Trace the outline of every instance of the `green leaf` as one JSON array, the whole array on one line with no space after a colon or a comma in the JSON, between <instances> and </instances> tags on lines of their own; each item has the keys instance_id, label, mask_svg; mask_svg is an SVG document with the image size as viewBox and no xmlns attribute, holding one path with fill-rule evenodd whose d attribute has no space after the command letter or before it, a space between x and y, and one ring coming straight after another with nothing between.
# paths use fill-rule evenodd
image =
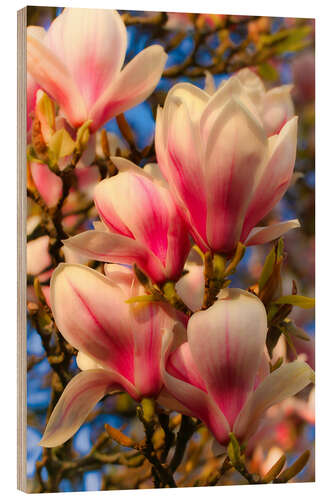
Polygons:
<instances>
[{"instance_id":1,"label":"green leaf","mask_svg":"<svg viewBox=\"0 0 333 500\"><path fill-rule=\"evenodd\" d=\"M276 258L278 264L282 259L283 261L284 253L284 242L283 238L279 238L278 243L277 241L276 252Z\"/></svg>"},{"instance_id":2,"label":"green leaf","mask_svg":"<svg viewBox=\"0 0 333 500\"><path fill-rule=\"evenodd\" d=\"M310 451L306 450L293 464L282 472L277 478L277 482L284 483L288 482L288 481L294 477L300 472L301 472L307 463L310 457Z\"/></svg>"},{"instance_id":3,"label":"green leaf","mask_svg":"<svg viewBox=\"0 0 333 500\"><path fill-rule=\"evenodd\" d=\"M239 443L233 432L229 433L230 441L227 448L228 454L229 457L233 465L234 464L239 464L241 461L241 451Z\"/></svg>"},{"instance_id":4,"label":"green leaf","mask_svg":"<svg viewBox=\"0 0 333 500\"><path fill-rule=\"evenodd\" d=\"M263 62L258 68L259 74L263 79L270 81L275 81L279 78L279 74L277 70L271 64L267 62Z\"/></svg>"},{"instance_id":5,"label":"green leaf","mask_svg":"<svg viewBox=\"0 0 333 500\"><path fill-rule=\"evenodd\" d=\"M289 304L291 305L300 307L304 309L310 309L314 307L315 305L315 299L313 298L303 296L299 295L289 295L281 297L273 302L276 304Z\"/></svg>"},{"instance_id":6,"label":"green leaf","mask_svg":"<svg viewBox=\"0 0 333 500\"><path fill-rule=\"evenodd\" d=\"M259 291L261 291L264 287L272 273L274 268L275 260L275 249L274 246L266 258L262 272L259 281Z\"/></svg>"},{"instance_id":7,"label":"green leaf","mask_svg":"<svg viewBox=\"0 0 333 500\"><path fill-rule=\"evenodd\" d=\"M267 335L266 342L267 349L270 357L272 360L273 355L273 351L282 333L281 329L277 327L274 326L269 328Z\"/></svg>"},{"instance_id":8,"label":"green leaf","mask_svg":"<svg viewBox=\"0 0 333 500\"><path fill-rule=\"evenodd\" d=\"M45 122L49 128L49 130L53 132L55 128L55 109L53 101L51 100L47 94L43 92L43 94L37 100L37 107L40 114L45 120Z\"/></svg>"},{"instance_id":9,"label":"green leaf","mask_svg":"<svg viewBox=\"0 0 333 500\"><path fill-rule=\"evenodd\" d=\"M304 48L309 43L306 39L310 33L312 28L308 26L303 26L295 28L289 31L288 36L283 40L276 44L276 53L291 52L298 51Z\"/></svg>"},{"instance_id":10,"label":"green leaf","mask_svg":"<svg viewBox=\"0 0 333 500\"><path fill-rule=\"evenodd\" d=\"M264 476L263 479L262 477L263 482L268 483L274 480L278 474L280 474L286 462L286 456L282 455L279 459Z\"/></svg>"},{"instance_id":11,"label":"green leaf","mask_svg":"<svg viewBox=\"0 0 333 500\"><path fill-rule=\"evenodd\" d=\"M87 121L83 123L77 132L76 143L77 147L79 151L83 151L85 148L87 144L90 137L90 132L89 128L92 122L92 120L87 120Z\"/></svg>"},{"instance_id":12,"label":"green leaf","mask_svg":"<svg viewBox=\"0 0 333 500\"><path fill-rule=\"evenodd\" d=\"M148 303L160 301L161 299L154 295L142 295L140 296L136 296L132 297L125 301L125 302L130 304L135 303Z\"/></svg>"},{"instance_id":13,"label":"green leaf","mask_svg":"<svg viewBox=\"0 0 333 500\"><path fill-rule=\"evenodd\" d=\"M292 320L288 319L287 318L284 322L284 326L290 335L294 336L301 339L305 341L310 341L310 336L302 329L296 326Z\"/></svg>"},{"instance_id":14,"label":"green leaf","mask_svg":"<svg viewBox=\"0 0 333 500\"><path fill-rule=\"evenodd\" d=\"M49 142L49 150L52 154L53 159L56 163L60 159L73 153L75 147L75 143L68 132L64 129L61 129L56 132L52 136Z\"/></svg>"}]
</instances>

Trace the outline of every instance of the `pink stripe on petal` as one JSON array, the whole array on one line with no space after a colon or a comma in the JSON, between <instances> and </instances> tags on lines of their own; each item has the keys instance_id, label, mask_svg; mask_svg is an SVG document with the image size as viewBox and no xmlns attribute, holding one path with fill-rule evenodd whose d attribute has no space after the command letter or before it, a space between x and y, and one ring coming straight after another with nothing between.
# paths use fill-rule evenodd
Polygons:
<instances>
[{"instance_id":1,"label":"pink stripe on petal","mask_svg":"<svg viewBox=\"0 0 333 500\"><path fill-rule=\"evenodd\" d=\"M297 117L294 117L284 126L279 135L269 139L270 143L270 155L263 169L258 183L252 195L252 199L247 211L242 232L242 241L247 237L249 232L280 200L289 186L294 167L296 154L297 134Z\"/></svg>"},{"instance_id":2,"label":"pink stripe on petal","mask_svg":"<svg viewBox=\"0 0 333 500\"><path fill-rule=\"evenodd\" d=\"M159 260L138 242L121 235L91 230L79 234L64 241L65 245L88 257L88 258L104 262L114 262L122 264L132 264L136 263L139 267L151 277L153 281L157 283L165 281L166 277L165 272Z\"/></svg>"},{"instance_id":3,"label":"pink stripe on petal","mask_svg":"<svg viewBox=\"0 0 333 500\"><path fill-rule=\"evenodd\" d=\"M99 128L107 121L119 114L137 105L142 102L152 93L161 77L166 62L167 56L162 47L158 45L152 45L139 52L125 67L120 73L117 79L107 88L94 105L90 113L90 117L93 121L93 132Z\"/></svg>"},{"instance_id":4,"label":"pink stripe on petal","mask_svg":"<svg viewBox=\"0 0 333 500\"><path fill-rule=\"evenodd\" d=\"M193 385L202 390L206 392L205 384L196 367L188 342L186 342L171 354L168 360L167 369L170 374L177 378Z\"/></svg>"},{"instance_id":5,"label":"pink stripe on petal","mask_svg":"<svg viewBox=\"0 0 333 500\"><path fill-rule=\"evenodd\" d=\"M240 238L246 210L251 200L251 195L253 191L258 173L267 151L267 142L262 129L255 119L241 103L231 98L223 108L211 131L206 144L205 163L207 174L206 183L211 188L207 192L207 240L209 247L216 251L231 252Z\"/></svg>"},{"instance_id":6,"label":"pink stripe on petal","mask_svg":"<svg viewBox=\"0 0 333 500\"><path fill-rule=\"evenodd\" d=\"M41 42L28 34L27 37L27 62L28 70L41 88L56 100L68 120L74 127L82 124L87 118L87 112L84 102L76 85L64 64Z\"/></svg>"},{"instance_id":7,"label":"pink stripe on petal","mask_svg":"<svg viewBox=\"0 0 333 500\"><path fill-rule=\"evenodd\" d=\"M40 445L44 447L53 447L58 446L68 440L80 427L99 400L108 392L121 388L118 377L110 372L104 370L99 369L95 370L88 370L80 373L72 379L66 387L61 397L51 415L43 435Z\"/></svg>"},{"instance_id":8,"label":"pink stripe on petal","mask_svg":"<svg viewBox=\"0 0 333 500\"><path fill-rule=\"evenodd\" d=\"M170 374L168 368L169 351L173 336L172 332L168 332L163 339L163 350L161 367L164 383L168 392L183 406L187 409L187 414L194 416L202 420L208 426L220 443L224 444L228 442L230 429L229 425L225 417L211 397L205 392L197 387Z\"/></svg>"},{"instance_id":9,"label":"pink stripe on petal","mask_svg":"<svg viewBox=\"0 0 333 500\"><path fill-rule=\"evenodd\" d=\"M125 303L126 297L121 289L100 273L84 266L72 264L64 264L58 266L51 279L51 298L52 308L58 328L69 343L78 349L97 360L103 367L113 369L117 371L132 383L134 379L133 366L133 334L129 317L128 305Z\"/></svg>"},{"instance_id":10,"label":"pink stripe on petal","mask_svg":"<svg viewBox=\"0 0 333 500\"><path fill-rule=\"evenodd\" d=\"M188 339L193 357L199 372L205 383L208 392L214 399L226 417L231 427L252 389L264 348L267 329L267 321L265 309L261 301L249 293L236 289L228 289L224 298L217 301L209 309L195 313L190 319L188 325Z\"/></svg>"}]
</instances>

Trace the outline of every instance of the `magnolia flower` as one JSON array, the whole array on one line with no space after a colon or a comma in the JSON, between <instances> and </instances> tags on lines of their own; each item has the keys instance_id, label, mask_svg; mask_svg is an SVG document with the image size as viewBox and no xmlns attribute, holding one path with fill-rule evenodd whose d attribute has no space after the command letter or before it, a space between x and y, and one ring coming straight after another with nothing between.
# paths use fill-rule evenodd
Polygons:
<instances>
[{"instance_id":1,"label":"magnolia flower","mask_svg":"<svg viewBox=\"0 0 333 500\"><path fill-rule=\"evenodd\" d=\"M258 298L247 292L237 289L227 289L223 297L206 310L195 313L189 320L187 330L188 340L173 351L172 344L173 333L169 333L165 338L164 353L162 360L163 377L166 388L173 397L185 408L187 413L201 419L213 433L220 444L224 445L228 443L231 430L243 442L256 431L261 418L269 407L299 392L312 381L313 370L304 362L297 361L284 365L270 374L266 355L264 351L267 328L267 319L264 306Z\"/></svg>"},{"instance_id":2,"label":"magnolia flower","mask_svg":"<svg viewBox=\"0 0 333 500\"><path fill-rule=\"evenodd\" d=\"M50 239L49 236L45 235L38 238L32 240L27 243L27 274L34 276L38 275L44 271L51 266L51 259L48 248Z\"/></svg>"},{"instance_id":3,"label":"magnolia flower","mask_svg":"<svg viewBox=\"0 0 333 500\"><path fill-rule=\"evenodd\" d=\"M136 263L142 271L148 274L154 282L161 283L170 280L175 280L180 277L190 246L186 227L178 212L167 187L163 182L149 173L149 168L141 169L127 160L120 158L112 158L113 162L120 171L116 176L104 180L96 186L94 196L95 204L102 221L95 224L95 229L77 235L64 241L65 245L95 260L128 264Z\"/></svg>"},{"instance_id":4,"label":"magnolia flower","mask_svg":"<svg viewBox=\"0 0 333 500\"><path fill-rule=\"evenodd\" d=\"M51 171L48 165L45 164L38 161L31 161L29 165L32 179L35 186L48 207L52 207L56 206L62 194L62 182L61 178Z\"/></svg>"},{"instance_id":5,"label":"magnolia flower","mask_svg":"<svg viewBox=\"0 0 333 500\"><path fill-rule=\"evenodd\" d=\"M243 70L228 80L212 95L188 83L180 83L174 86L168 94L163 110L158 108L155 140L158 162L164 176L167 180L176 202L189 226L195 240L202 250L229 253L234 249L238 241L251 245L263 243L276 238L290 229L299 226L298 220L294 220L258 228L253 228L279 201L289 186L295 162L297 135L297 117L292 117L290 88L281 87L265 93L261 80L251 70Z\"/></svg>"},{"instance_id":6,"label":"magnolia flower","mask_svg":"<svg viewBox=\"0 0 333 500\"><path fill-rule=\"evenodd\" d=\"M175 286L176 291L182 300L190 310L194 312L200 310L202 306L204 297L205 282L204 275L204 267L205 266L190 262L186 264L185 269L188 272L178 280Z\"/></svg>"},{"instance_id":7,"label":"magnolia flower","mask_svg":"<svg viewBox=\"0 0 333 500\"><path fill-rule=\"evenodd\" d=\"M66 387L49 420L40 445L50 447L56 446L64 442L74 434L100 399L109 393L119 389L128 392L133 399L138 400L144 397L157 397L162 386L160 371L160 360L163 331L172 327L179 318L163 303L130 304L125 301L132 296L145 293L131 271L123 266L115 265L106 266L106 276L85 266L72 264L60 264L54 272L51 281L51 304L56 323L64 338L79 351L77 358L78 366L82 371L72 379Z\"/></svg>"},{"instance_id":8,"label":"magnolia flower","mask_svg":"<svg viewBox=\"0 0 333 500\"><path fill-rule=\"evenodd\" d=\"M32 124L32 115L35 109L37 93L40 87L39 86L31 74L27 71L27 129L28 133ZM28 36L33 37L42 42L45 35L45 31L44 28L36 26L29 26L27 29Z\"/></svg>"},{"instance_id":9,"label":"magnolia flower","mask_svg":"<svg viewBox=\"0 0 333 500\"><path fill-rule=\"evenodd\" d=\"M302 53L293 59L292 65L292 69L293 77L295 85L295 90L296 98L302 103L308 103L314 100L315 96L315 55L313 49Z\"/></svg>"},{"instance_id":10,"label":"magnolia flower","mask_svg":"<svg viewBox=\"0 0 333 500\"><path fill-rule=\"evenodd\" d=\"M91 131L95 131L116 115L144 101L152 92L160 79L167 57L162 47L158 45L152 45L141 52L121 71L125 59L127 44L126 27L117 11L90 9L66 8L52 23L43 40L38 39L27 32L27 58L28 70L39 86L55 99L67 119L73 127L78 127L88 120L92 120Z\"/></svg>"}]
</instances>

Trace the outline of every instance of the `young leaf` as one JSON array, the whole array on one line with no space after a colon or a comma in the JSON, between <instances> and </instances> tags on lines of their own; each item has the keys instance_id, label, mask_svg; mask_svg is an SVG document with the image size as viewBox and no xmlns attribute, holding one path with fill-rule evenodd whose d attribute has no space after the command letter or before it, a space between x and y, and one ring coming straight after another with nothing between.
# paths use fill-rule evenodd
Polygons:
<instances>
[{"instance_id":1,"label":"young leaf","mask_svg":"<svg viewBox=\"0 0 333 500\"><path fill-rule=\"evenodd\" d=\"M56 163L59 159L72 154L75 148L75 143L69 134L65 129L60 129L52 135L48 145L49 149L52 154L54 160Z\"/></svg>"},{"instance_id":2,"label":"young leaf","mask_svg":"<svg viewBox=\"0 0 333 500\"><path fill-rule=\"evenodd\" d=\"M273 271L275 262L275 249L274 246L266 258L262 272L259 281L259 291L261 291L267 282Z\"/></svg>"},{"instance_id":3,"label":"young leaf","mask_svg":"<svg viewBox=\"0 0 333 500\"><path fill-rule=\"evenodd\" d=\"M289 295L281 297L273 302L276 304L289 304L291 305L300 307L304 309L310 309L314 307L315 305L315 299L313 298L303 296L299 295Z\"/></svg>"}]
</instances>

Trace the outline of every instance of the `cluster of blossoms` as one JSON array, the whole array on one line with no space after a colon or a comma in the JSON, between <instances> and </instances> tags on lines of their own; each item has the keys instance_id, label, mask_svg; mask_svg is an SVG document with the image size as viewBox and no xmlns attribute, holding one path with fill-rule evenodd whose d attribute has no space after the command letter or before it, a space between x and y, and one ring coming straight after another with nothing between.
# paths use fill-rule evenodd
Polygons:
<instances>
[{"instance_id":1,"label":"cluster of blossoms","mask_svg":"<svg viewBox=\"0 0 333 500\"><path fill-rule=\"evenodd\" d=\"M298 220L284 221L264 227L257 225L280 201L292 180L297 140L297 122L288 85L266 91L260 78L250 69L243 69L216 88L208 75L205 91L189 83L178 83L171 88L163 106L157 110L155 141L157 164L148 164L143 168L118 155L111 158L118 173L94 184L93 196L95 208L100 218L91 229L64 240L64 249L84 259L106 263L103 273L81 264L61 263L51 275L50 303L57 326L64 338L78 351L77 363L81 371L67 385L48 422L41 444L46 447L58 446L74 434L100 399L114 391L125 390L136 402L147 397L156 399L165 408L198 418L208 427L220 445L228 445L231 431L244 444L254 435L267 409L300 391L313 381L313 369L301 359L286 363L271 372L266 345L268 322L265 306L255 293L228 287L227 280L217 280L218 286L207 303L204 299L207 287L202 265L194 264L188 256L194 243L199 253L227 266L239 248L268 242L299 226ZM53 147L61 132L63 154L55 158L60 169L71 161L74 147L82 130L90 133L80 160L83 169L92 162L87 157L99 130L107 121L143 101L152 93L161 77L167 58L162 46L154 45L142 51L122 69L126 53L126 28L117 11L65 9L46 31L30 26L28 30L28 107L38 115L45 143ZM61 196L59 178L41 161L30 164L34 182L50 206L55 205ZM56 119L42 105L45 94L60 108Z\"/></svg>"}]
</instances>

